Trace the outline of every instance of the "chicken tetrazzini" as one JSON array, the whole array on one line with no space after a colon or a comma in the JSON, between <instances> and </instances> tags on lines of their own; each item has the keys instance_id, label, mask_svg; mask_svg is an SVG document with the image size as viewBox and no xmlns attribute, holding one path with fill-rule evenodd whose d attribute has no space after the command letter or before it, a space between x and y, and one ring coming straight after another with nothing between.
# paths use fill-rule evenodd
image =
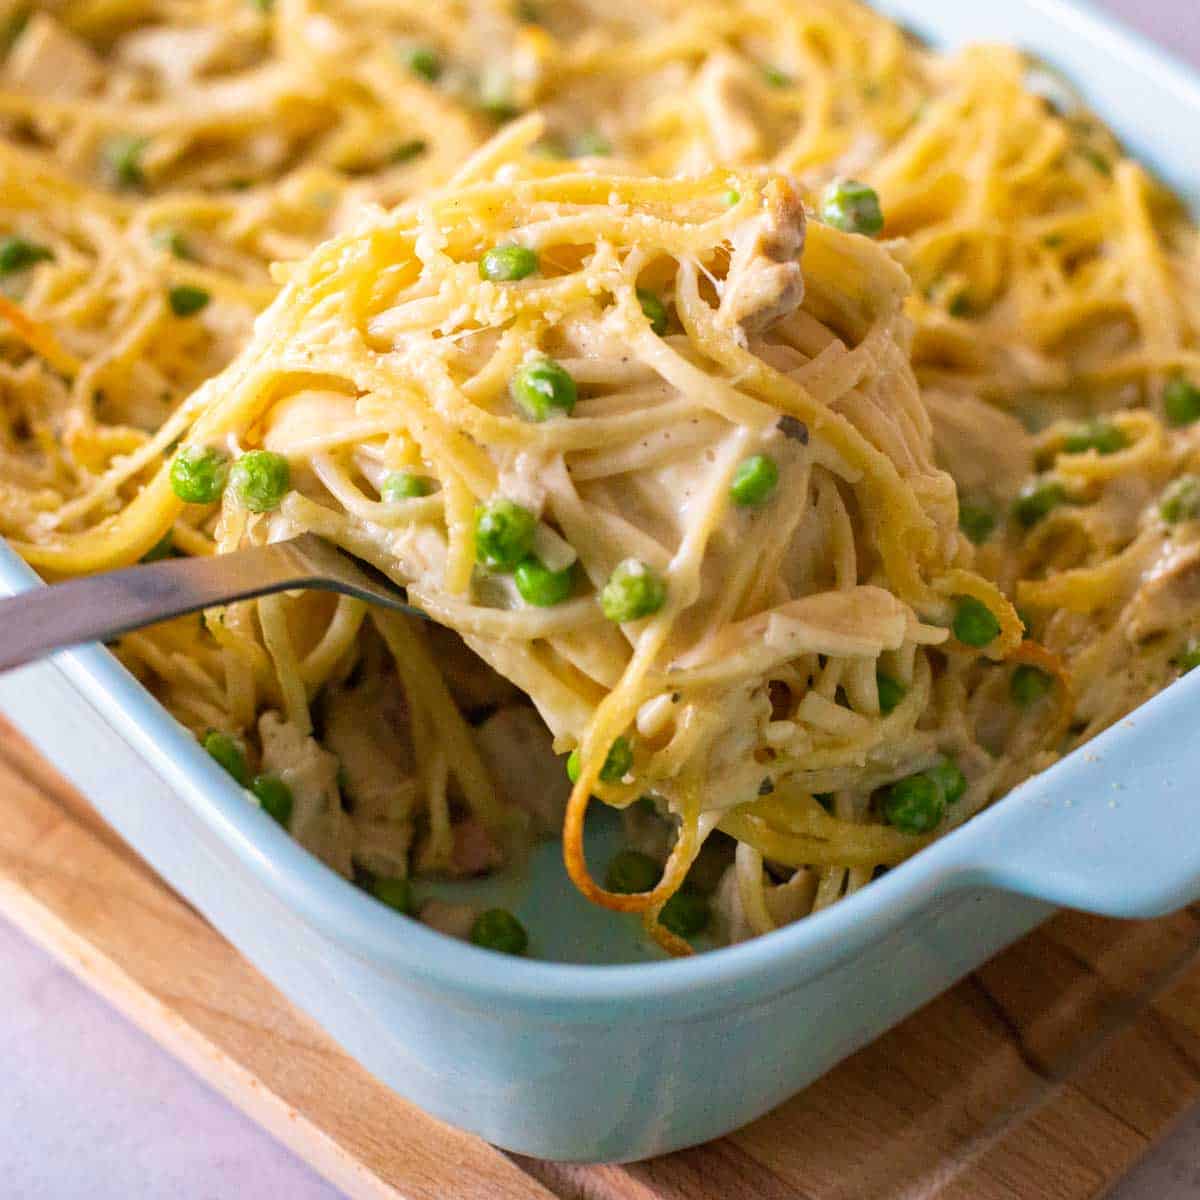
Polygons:
<instances>
[{"instance_id":1,"label":"chicken tetrazzini","mask_svg":"<svg viewBox=\"0 0 1200 1200\"><path fill-rule=\"evenodd\" d=\"M367 612L357 601L308 595L233 606L123 638L119 655L293 836L397 909L417 911L409 877L490 872L565 819L567 867L584 893L613 908L640 910L657 939L677 953L711 920L722 939L764 932L856 890L1200 662L1199 238L1177 203L1128 158L1064 79L1000 46L938 56L851 0L564 0L555 4L204 0L27 6L0 1L0 530L48 577L106 568L165 553L207 554L312 528L405 582L436 627ZM580 850L590 796L622 809L630 847L593 881ZM509 916L425 903L421 918L499 949L523 950L526 933Z\"/></svg>"}]
</instances>

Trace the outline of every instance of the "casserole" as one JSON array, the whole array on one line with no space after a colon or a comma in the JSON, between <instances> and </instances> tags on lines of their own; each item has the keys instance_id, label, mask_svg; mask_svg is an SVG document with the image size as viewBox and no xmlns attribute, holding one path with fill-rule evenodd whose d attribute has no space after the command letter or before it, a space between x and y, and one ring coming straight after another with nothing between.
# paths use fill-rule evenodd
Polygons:
<instances>
[{"instance_id":1,"label":"casserole","mask_svg":"<svg viewBox=\"0 0 1200 1200\"><path fill-rule=\"evenodd\" d=\"M1128 915L1161 911L1193 897L1200 861L1172 837L1171 811L1184 792L1187 748L1173 744L1172 731L1196 681L1181 684L1073 757L861 894L796 926L742 946L686 962L581 967L504 960L395 920L312 859L243 799L191 740L102 649L88 648L2 681L0 701L8 715L92 798L108 820L278 986L381 1078L428 1111L520 1152L563 1159L635 1159L717 1136L776 1104L1038 922L1059 902ZM1200 112L1200 89L1179 69L1080 9L1047 0L1014 5L1001 16L913 0L883 7L935 40L1003 38L1043 52L1080 82L1134 75L1138 89L1090 97L1097 111L1179 190L1195 192L1197 181L1170 167L1169 148ZM581 947L572 909L546 894L537 872L525 902L563 919L556 944L574 957L629 959L638 952L631 941ZM10 591L33 582L21 564L7 555L0 576Z\"/></svg>"}]
</instances>

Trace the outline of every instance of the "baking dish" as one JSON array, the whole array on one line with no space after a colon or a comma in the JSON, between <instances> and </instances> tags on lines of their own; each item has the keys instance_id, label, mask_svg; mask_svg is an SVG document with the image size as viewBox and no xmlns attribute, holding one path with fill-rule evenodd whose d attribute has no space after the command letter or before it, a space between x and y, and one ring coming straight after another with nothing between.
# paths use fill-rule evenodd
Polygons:
<instances>
[{"instance_id":1,"label":"baking dish","mask_svg":"<svg viewBox=\"0 0 1200 1200\"><path fill-rule=\"evenodd\" d=\"M605 966L504 959L400 920L317 862L246 801L194 742L103 649L90 646L0 680L0 708L83 790L122 835L283 991L380 1078L428 1111L514 1151L557 1159L622 1160L648 1156L725 1133L781 1101L1043 919L1057 903L1132 916L1165 911L1200 895L1200 845L1187 839L1181 812L1200 753L1180 735L1200 682L1198 671L1077 754L851 899L771 936L687 961L642 963L630 927L572 900L552 871L552 846L513 903L536 915L543 951L557 958L625 960ZM1200 84L1164 57L1083 8L1057 0L1014 0L1002 9L929 0L896 0L879 6L936 42L995 37L1037 50L1067 71L1134 150L1184 194L1200 195L1200 174L1171 156L1200 121ZM13 592L37 581L6 549L0 556L0 587Z\"/></svg>"}]
</instances>

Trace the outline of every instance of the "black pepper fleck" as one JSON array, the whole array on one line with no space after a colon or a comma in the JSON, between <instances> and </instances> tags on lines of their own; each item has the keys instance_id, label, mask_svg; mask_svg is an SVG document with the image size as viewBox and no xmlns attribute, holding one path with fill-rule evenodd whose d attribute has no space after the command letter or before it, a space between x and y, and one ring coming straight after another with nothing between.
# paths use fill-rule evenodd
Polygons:
<instances>
[{"instance_id":1,"label":"black pepper fleck","mask_svg":"<svg viewBox=\"0 0 1200 1200\"><path fill-rule=\"evenodd\" d=\"M774 793L775 786L770 776L763 779L758 788L758 796L764 796Z\"/></svg>"},{"instance_id":2,"label":"black pepper fleck","mask_svg":"<svg viewBox=\"0 0 1200 1200\"><path fill-rule=\"evenodd\" d=\"M807 445L809 441L809 431L807 425L796 417L789 415L785 415L778 420L777 429L787 438L798 441L802 444Z\"/></svg>"}]
</instances>

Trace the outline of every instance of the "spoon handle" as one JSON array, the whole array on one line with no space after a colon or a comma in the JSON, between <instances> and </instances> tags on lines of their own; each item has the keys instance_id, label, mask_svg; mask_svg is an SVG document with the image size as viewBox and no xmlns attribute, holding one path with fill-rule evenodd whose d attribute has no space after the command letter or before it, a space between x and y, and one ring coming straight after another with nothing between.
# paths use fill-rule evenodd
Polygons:
<instances>
[{"instance_id":1,"label":"spoon handle","mask_svg":"<svg viewBox=\"0 0 1200 1200\"><path fill-rule=\"evenodd\" d=\"M58 649L93 641L106 641L131 630L217 605L294 588L348 589L338 580L321 575L290 542L282 542L206 557L173 558L37 588L0 601L0 672L27 663Z\"/></svg>"}]
</instances>

